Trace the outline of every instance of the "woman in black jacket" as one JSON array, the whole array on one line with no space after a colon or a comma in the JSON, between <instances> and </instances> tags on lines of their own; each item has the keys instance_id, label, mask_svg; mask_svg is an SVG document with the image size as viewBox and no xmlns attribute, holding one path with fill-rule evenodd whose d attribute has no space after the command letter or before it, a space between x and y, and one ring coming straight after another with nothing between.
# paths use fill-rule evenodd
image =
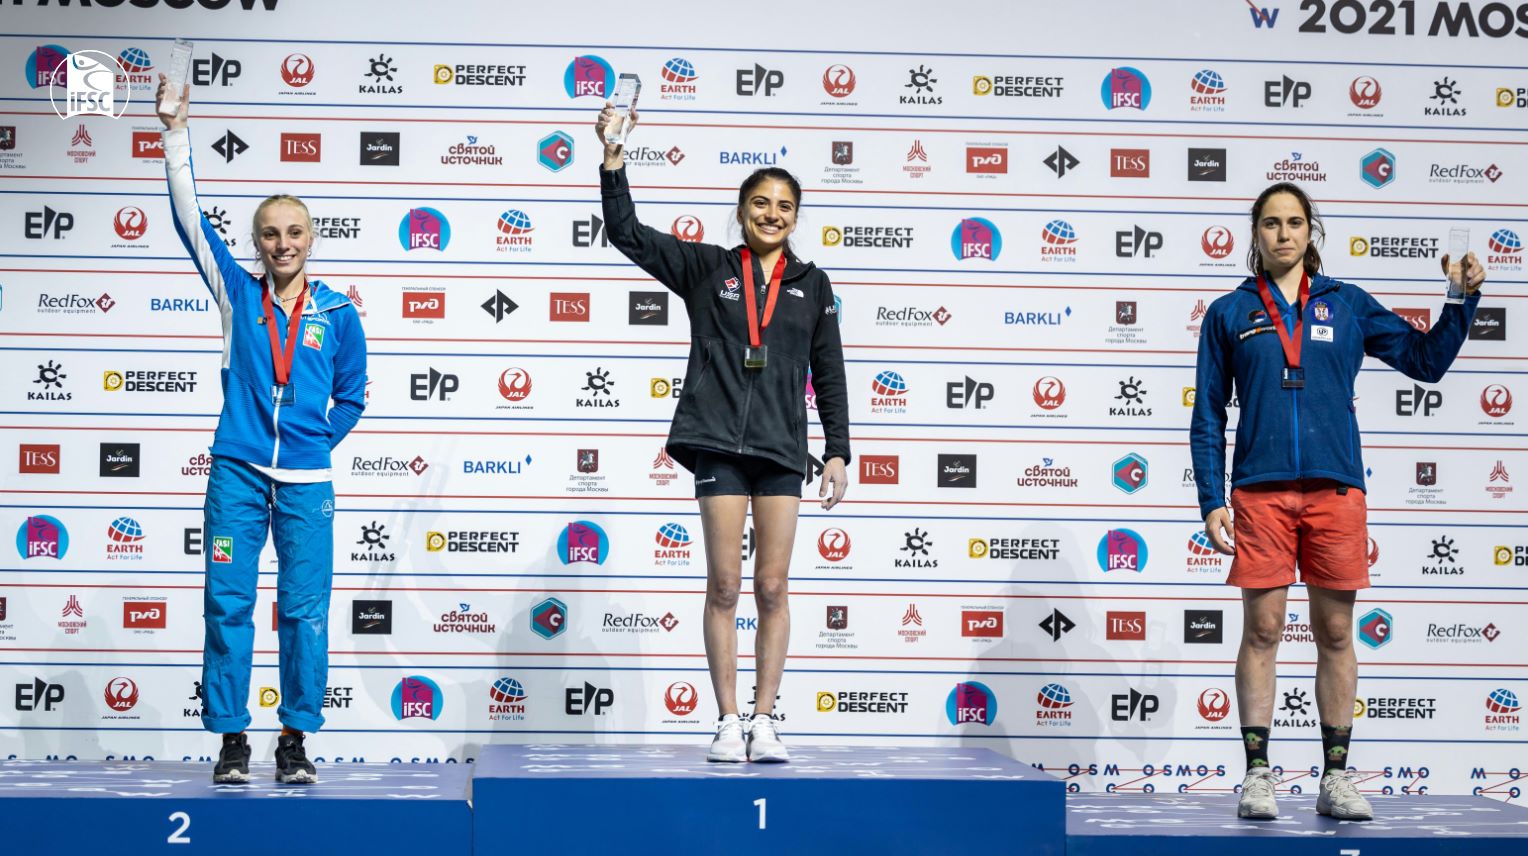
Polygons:
<instances>
[{"instance_id":1,"label":"woman in black jacket","mask_svg":"<svg viewBox=\"0 0 1528 856\"><path fill-rule=\"evenodd\" d=\"M787 171L772 168L755 171L741 186L736 214L745 242L734 249L683 241L637 222L624 168L622 144L606 142L605 128L616 116L608 102L595 127L604 148L601 189L607 236L624 255L684 300L691 330L691 346L683 390L666 445L672 457L694 473L703 526L708 572L704 625L705 648L720 715L708 761L788 761L773 712L789 638L787 583L804 478L808 470L805 389L810 371L826 441L819 499L826 510L840 502L847 485L846 464L850 461L847 392L836 305L828 276L792 253L787 239L795 227L801 187ZM753 586L757 609L755 709L745 728L736 700L737 655L736 608L740 591L742 536L751 498L756 539Z\"/></svg>"}]
</instances>

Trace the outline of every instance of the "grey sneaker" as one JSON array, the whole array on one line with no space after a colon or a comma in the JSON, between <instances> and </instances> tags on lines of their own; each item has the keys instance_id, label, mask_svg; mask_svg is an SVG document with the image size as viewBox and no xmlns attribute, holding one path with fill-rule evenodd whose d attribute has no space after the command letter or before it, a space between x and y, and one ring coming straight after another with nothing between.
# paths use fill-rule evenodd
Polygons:
<instances>
[{"instance_id":1,"label":"grey sneaker","mask_svg":"<svg viewBox=\"0 0 1528 856\"><path fill-rule=\"evenodd\" d=\"M720 718L717 723L717 731L706 758L710 762L740 763L747 759L744 723L737 714L729 714Z\"/></svg>"},{"instance_id":2,"label":"grey sneaker","mask_svg":"<svg viewBox=\"0 0 1528 856\"><path fill-rule=\"evenodd\" d=\"M1275 797L1276 776L1269 767L1257 767L1248 771L1243 782L1237 811L1238 817L1248 819L1274 819L1278 817L1278 809Z\"/></svg>"},{"instance_id":3,"label":"grey sneaker","mask_svg":"<svg viewBox=\"0 0 1528 856\"><path fill-rule=\"evenodd\" d=\"M1326 773L1321 780L1316 809L1319 814L1342 820L1364 821L1373 819L1372 805L1359 791L1352 775L1346 771L1331 770Z\"/></svg>"},{"instance_id":4,"label":"grey sneaker","mask_svg":"<svg viewBox=\"0 0 1528 856\"><path fill-rule=\"evenodd\" d=\"M777 722L771 714L755 714L750 720L747 751L749 762L780 763L789 761L789 754L779 736Z\"/></svg>"}]
</instances>

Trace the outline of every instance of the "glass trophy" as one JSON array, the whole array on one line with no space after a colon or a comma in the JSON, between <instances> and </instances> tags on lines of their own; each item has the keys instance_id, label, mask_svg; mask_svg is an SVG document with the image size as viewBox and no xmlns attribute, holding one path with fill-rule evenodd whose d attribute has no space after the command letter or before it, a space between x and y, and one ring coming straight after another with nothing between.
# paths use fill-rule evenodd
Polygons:
<instances>
[{"instance_id":1,"label":"glass trophy","mask_svg":"<svg viewBox=\"0 0 1528 856\"><path fill-rule=\"evenodd\" d=\"M635 109L641 89L641 80L637 74L623 73L619 75L614 97L615 117L606 128L606 142L618 145L623 145L632 125L632 114Z\"/></svg>"},{"instance_id":2,"label":"glass trophy","mask_svg":"<svg viewBox=\"0 0 1528 856\"><path fill-rule=\"evenodd\" d=\"M1448 244L1448 252L1449 260L1447 274L1447 286L1445 302L1458 304L1463 303L1466 295L1463 270L1465 257L1469 251L1469 228L1450 228Z\"/></svg>"},{"instance_id":3,"label":"glass trophy","mask_svg":"<svg viewBox=\"0 0 1528 856\"><path fill-rule=\"evenodd\" d=\"M194 43L183 39L175 39L166 75L167 81L164 108L172 112L178 110L183 89L189 77Z\"/></svg>"}]
</instances>

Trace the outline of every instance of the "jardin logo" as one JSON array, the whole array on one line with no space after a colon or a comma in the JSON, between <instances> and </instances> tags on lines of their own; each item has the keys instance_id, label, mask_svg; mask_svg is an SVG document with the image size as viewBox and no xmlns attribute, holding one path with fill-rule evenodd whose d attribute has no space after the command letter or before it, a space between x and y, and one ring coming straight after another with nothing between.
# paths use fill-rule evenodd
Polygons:
<instances>
[{"instance_id":1,"label":"jardin logo","mask_svg":"<svg viewBox=\"0 0 1528 856\"><path fill-rule=\"evenodd\" d=\"M421 718L438 719L443 709L443 695L439 686L433 680L424 676L414 675L403 678L394 688L391 698L391 709L396 719Z\"/></svg>"}]
</instances>

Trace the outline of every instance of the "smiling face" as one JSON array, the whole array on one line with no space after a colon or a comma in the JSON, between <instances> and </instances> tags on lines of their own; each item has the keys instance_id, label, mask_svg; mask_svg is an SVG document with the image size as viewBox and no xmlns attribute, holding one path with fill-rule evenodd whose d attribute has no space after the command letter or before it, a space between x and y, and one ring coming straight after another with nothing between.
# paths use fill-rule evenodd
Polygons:
<instances>
[{"instance_id":1,"label":"smiling face","mask_svg":"<svg viewBox=\"0 0 1528 856\"><path fill-rule=\"evenodd\" d=\"M1303 264L1311 238L1311 224L1299 199L1291 193L1279 192L1271 195L1265 200L1256 222L1258 247L1264 269L1276 278L1294 267Z\"/></svg>"},{"instance_id":2,"label":"smiling face","mask_svg":"<svg viewBox=\"0 0 1528 856\"><path fill-rule=\"evenodd\" d=\"M738 210L737 215L747 245L755 252L763 254L782 248L790 234L794 231L797 220L798 199L790 184L780 179L771 177L764 179L747 192Z\"/></svg>"},{"instance_id":3,"label":"smiling face","mask_svg":"<svg viewBox=\"0 0 1528 856\"><path fill-rule=\"evenodd\" d=\"M304 207L292 201L280 200L262 205L255 217L254 230L260 257L265 270L280 282L286 282L302 272L313 242L310 216Z\"/></svg>"}]
</instances>

